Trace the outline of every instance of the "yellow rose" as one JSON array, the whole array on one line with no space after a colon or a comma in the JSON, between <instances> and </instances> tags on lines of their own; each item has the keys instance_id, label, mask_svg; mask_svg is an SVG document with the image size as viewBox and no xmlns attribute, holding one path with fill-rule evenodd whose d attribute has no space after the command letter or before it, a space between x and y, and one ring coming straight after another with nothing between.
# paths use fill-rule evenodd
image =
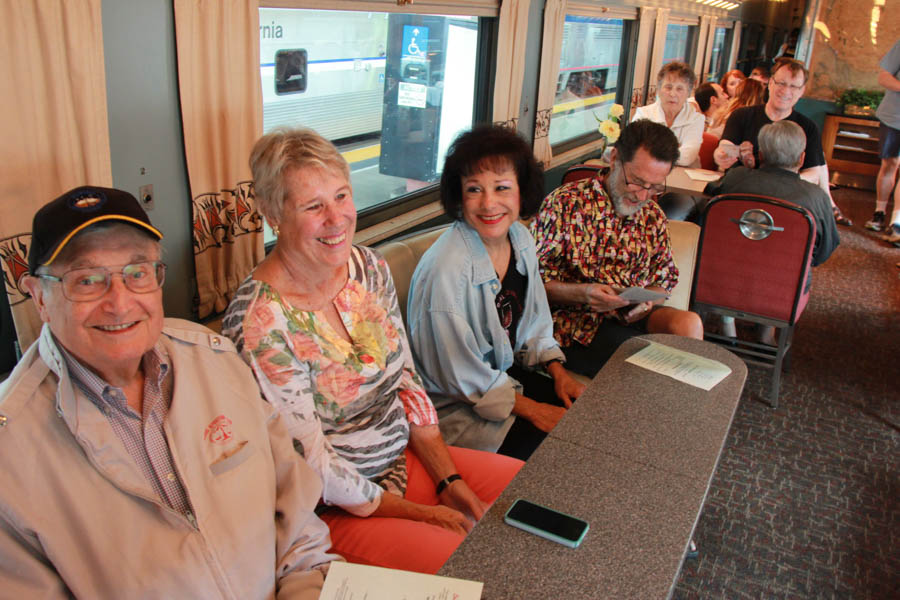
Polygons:
<instances>
[{"instance_id":1,"label":"yellow rose","mask_svg":"<svg viewBox=\"0 0 900 600\"><path fill-rule=\"evenodd\" d=\"M622 105L618 104L613 104L610 108L609 113L609 117L617 119L623 115L624 109Z\"/></svg>"},{"instance_id":2,"label":"yellow rose","mask_svg":"<svg viewBox=\"0 0 900 600\"><path fill-rule=\"evenodd\" d=\"M621 130L619 125L609 120L602 121L598 128L599 132L607 139L608 143L612 144L616 142L620 136Z\"/></svg>"}]
</instances>

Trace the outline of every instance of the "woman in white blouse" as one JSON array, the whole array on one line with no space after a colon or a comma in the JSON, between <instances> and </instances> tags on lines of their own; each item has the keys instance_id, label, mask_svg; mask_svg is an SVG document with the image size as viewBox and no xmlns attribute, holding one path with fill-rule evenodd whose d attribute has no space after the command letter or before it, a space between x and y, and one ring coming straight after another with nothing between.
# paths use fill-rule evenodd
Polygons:
<instances>
[{"instance_id":1,"label":"woman in white blouse","mask_svg":"<svg viewBox=\"0 0 900 600\"><path fill-rule=\"evenodd\" d=\"M687 101L691 95L696 81L694 73L688 65L682 62L675 61L664 65L658 75L656 102L637 109L632 120L647 119L665 125L674 132L679 142L680 156L677 165L692 167L699 167L699 154L705 123L704 116L693 109Z\"/></svg>"}]
</instances>

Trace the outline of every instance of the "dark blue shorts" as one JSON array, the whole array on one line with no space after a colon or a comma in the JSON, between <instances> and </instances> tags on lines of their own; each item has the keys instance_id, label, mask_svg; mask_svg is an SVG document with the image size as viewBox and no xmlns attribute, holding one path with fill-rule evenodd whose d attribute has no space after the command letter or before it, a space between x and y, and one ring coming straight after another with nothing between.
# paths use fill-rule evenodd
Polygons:
<instances>
[{"instance_id":1,"label":"dark blue shorts","mask_svg":"<svg viewBox=\"0 0 900 600\"><path fill-rule=\"evenodd\" d=\"M900 129L893 128L881 122L879 130L880 148L880 159L900 157Z\"/></svg>"}]
</instances>

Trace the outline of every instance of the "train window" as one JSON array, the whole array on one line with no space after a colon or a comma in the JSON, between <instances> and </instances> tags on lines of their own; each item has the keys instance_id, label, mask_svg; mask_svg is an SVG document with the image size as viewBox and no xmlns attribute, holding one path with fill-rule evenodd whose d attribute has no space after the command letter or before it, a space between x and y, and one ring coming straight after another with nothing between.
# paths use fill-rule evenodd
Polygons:
<instances>
[{"instance_id":1,"label":"train window","mask_svg":"<svg viewBox=\"0 0 900 600\"><path fill-rule=\"evenodd\" d=\"M681 61L690 64L691 62L698 26L674 23L669 23L667 26L663 57L662 62L664 64L675 61Z\"/></svg>"},{"instance_id":2,"label":"train window","mask_svg":"<svg viewBox=\"0 0 900 600\"><path fill-rule=\"evenodd\" d=\"M586 136L597 137L597 122L606 118L610 107L616 100L617 89L620 83L620 74L625 72L622 62L626 22L622 19L615 19L573 15L565 15L562 44L555 100L550 120L549 137L551 147Z\"/></svg>"},{"instance_id":3,"label":"train window","mask_svg":"<svg viewBox=\"0 0 900 600\"><path fill-rule=\"evenodd\" d=\"M724 27L717 27L715 30L707 79L709 81L719 81L728 69L729 52L730 52L733 29Z\"/></svg>"},{"instance_id":4,"label":"train window","mask_svg":"<svg viewBox=\"0 0 900 600\"><path fill-rule=\"evenodd\" d=\"M300 126L312 128L335 144L349 162L356 206L361 213L378 209L438 181L447 148L459 132L470 128L476 117L476 71L482 19L477 16L408 14L400 13L292 8L260 8L260 70L263 100L263 128L266 133L279 126ZM279 92L281 74L277 58L282 52L304 53L303 93L285 94ZM275 239L267 229L266 243Z\"/></svg>"}]
</instances>

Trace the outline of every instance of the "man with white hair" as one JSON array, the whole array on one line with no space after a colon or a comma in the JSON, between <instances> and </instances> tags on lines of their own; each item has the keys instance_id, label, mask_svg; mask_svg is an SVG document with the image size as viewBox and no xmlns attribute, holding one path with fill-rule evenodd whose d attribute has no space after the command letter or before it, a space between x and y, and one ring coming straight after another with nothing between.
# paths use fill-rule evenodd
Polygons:
<instances>
[{"instance_id":1,"label":"man with white hair","mask_svg":"<svg viewBox=\"0 0 900 600\"><path fill-rule=\"evenodd\" d=\"M816 234L812 265L818 265L824 262L839 244L839 236L830 208L829 198L821 188L802 179L799 172L805 157L806 139L803 129L793 121L783 120L763 126L758 137L761 166L758 170L740 166L730 169L720 180L707 184L705 193L711 196L728 193L744 193L765 195L785 200L806 208L813 215L816 226Z\"/></svg>"},{"instance_id":2,"label":"man with white hair","mask_svg":"<svg viewBox=\"0 0 900 600\"><path fill-rule=\"evenodd\" d=\"M0 488L0 577L4 598L318 598L331 555L328 528L313 512L321 494L322 482L296 452L278 413L262 400L255 380L229 340L197 324L163 317L162 289L166 268L161 259L160 234L131 193L86 185L72 190L41 208L34 217L27 284L44 324L41 334L0 388L0 456L4 457L3 482Z\"/></svg>"}]
</instances>

